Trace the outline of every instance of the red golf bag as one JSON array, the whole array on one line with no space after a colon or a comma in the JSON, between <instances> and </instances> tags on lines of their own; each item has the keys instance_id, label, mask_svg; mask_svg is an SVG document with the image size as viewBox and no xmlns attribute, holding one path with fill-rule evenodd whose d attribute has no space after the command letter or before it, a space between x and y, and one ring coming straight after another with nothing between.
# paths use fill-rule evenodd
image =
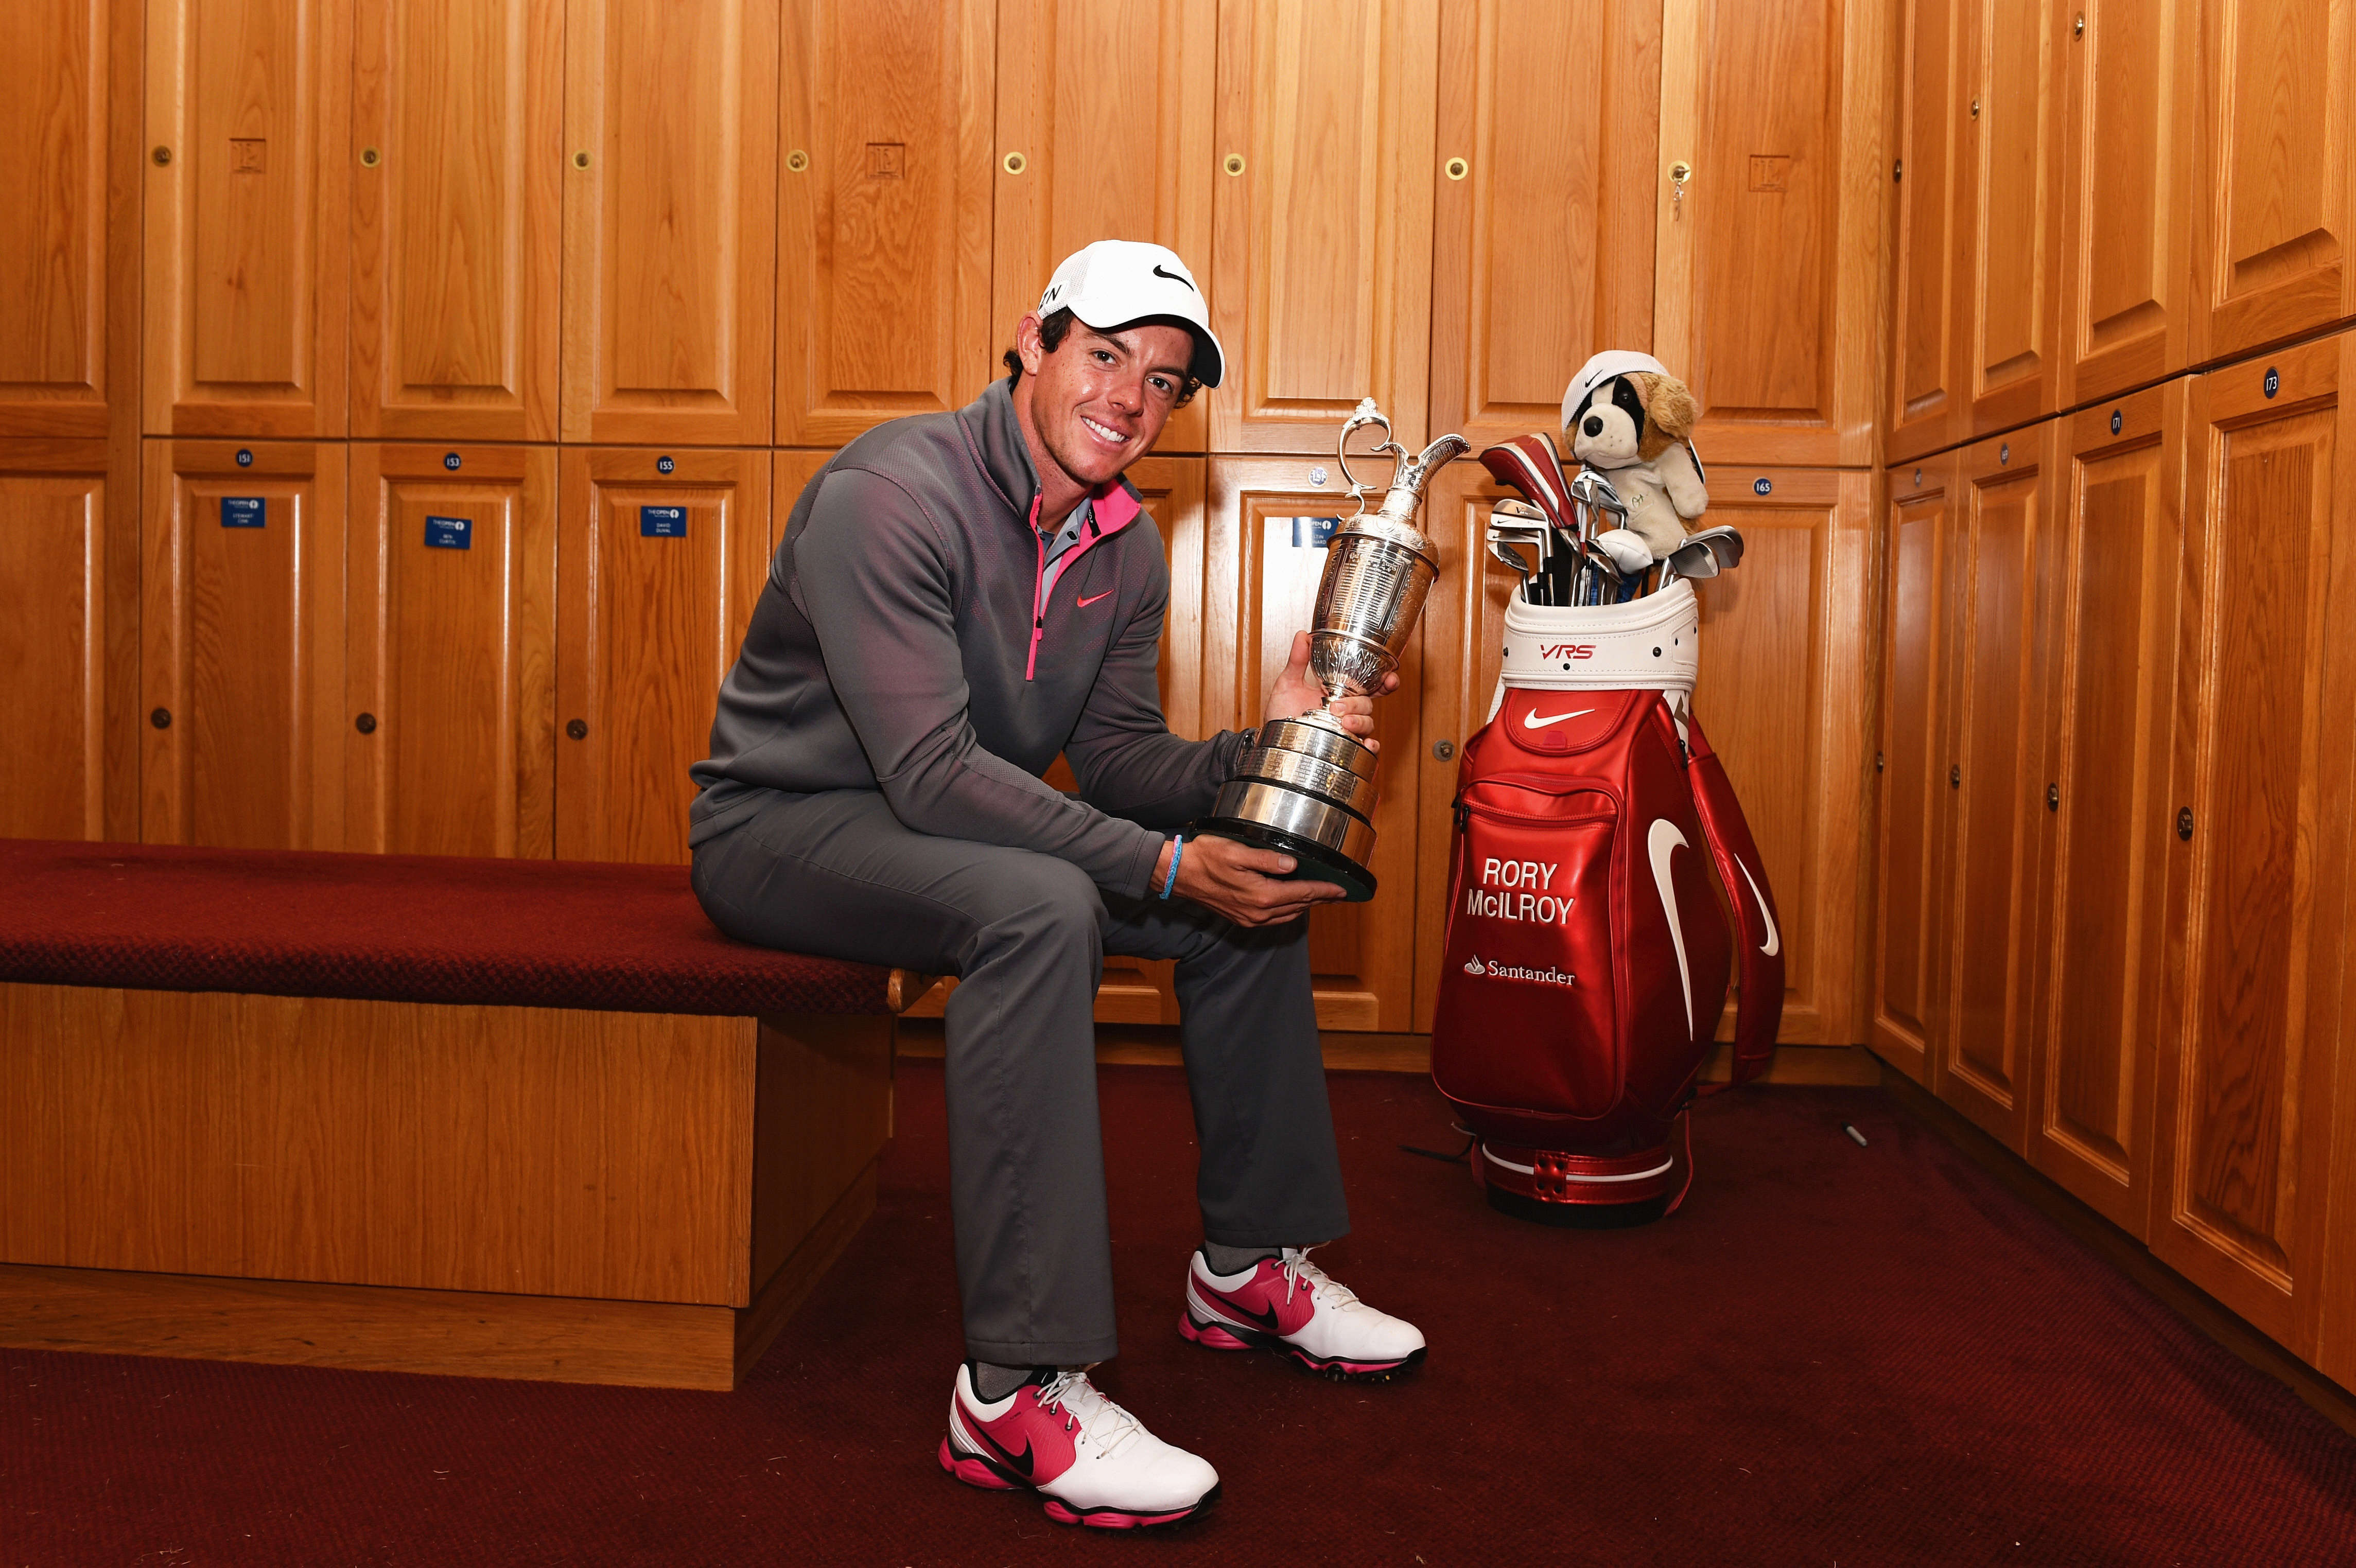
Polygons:
<instances>
[{"instance_id":1,"label":"red golf bag","mask_svg":"<svg viewBox=\"0 0 2356 1568\"><path fill-rule=\"evenodd\" d=\"M1445 954L1432 1045L1433 1078L1476 1140L1471 1157L1495 1208L1550 1223L1601 1225L1644 1222L1673 1211L1690 1181L1690 1135L1675 1147L1719 1021L1738 944L1740 979L1732 1080L1740 1084L1764 1069L1775 1041L1784 987L1781 939L1766 874L1731 786L1689 707L1697 655L1698 604L1683 580L1630 603L1571 608L1509 603L1499 692L1488 723L1465 743L1458 775Z\"/></svg>"}]
</instances>

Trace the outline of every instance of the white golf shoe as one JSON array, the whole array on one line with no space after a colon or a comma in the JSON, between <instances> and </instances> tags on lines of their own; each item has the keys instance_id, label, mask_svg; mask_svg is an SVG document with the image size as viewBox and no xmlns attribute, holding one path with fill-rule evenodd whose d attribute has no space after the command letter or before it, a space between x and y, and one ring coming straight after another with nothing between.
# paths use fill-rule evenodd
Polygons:
<instances>
[{"instance_id":1,"label":"white golf shoe","mask_svg":"<svg viewBox=\"0 0 2356 1568\"><path fill-rule=\"evenodd\" d=\"M1120 1529L1173 1523L1193 1516L1215 1499L1219 1477L1207 1461L1154 1437L1134 1416L1094 1388L1084 1368L1043 1370L1008 1396L990 1403L977 1397L969 1362L958 1369L939 1461L943 1468L966 1484L991 1489L1030 1488L1043 1494L1049 1517L1062 1523Z\"/></svg>"},{"instance_id":2,"label":"white golf shoe","mask_svg":"<svg viewBox=\"0 0 2356 1568\"><path fill-rule=\"evenodd\" d=\"M1286 1248L1278 1258L1262 1259L1234 1275L1215 1275L1200 1249L1192 1253L1180 1329L1187 1339L1215 1349L1271 1349L1310 1370L1337 1381L1385 1381L1420 1363L1426 1353L1425 1337L1412 1325L1371 1307L1307 1259L1308 1249Z\"/></svg>"}]
</instances>

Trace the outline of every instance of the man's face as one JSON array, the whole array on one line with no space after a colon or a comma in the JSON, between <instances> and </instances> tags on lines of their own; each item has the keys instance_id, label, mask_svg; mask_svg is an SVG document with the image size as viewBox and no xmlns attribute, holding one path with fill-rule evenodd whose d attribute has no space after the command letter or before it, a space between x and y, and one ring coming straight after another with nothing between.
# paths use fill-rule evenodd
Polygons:
<instances>
[{"instance_id":1,"label":"man's face","mask_svg":"<svg viewBox=\"0 0 2356 1568\"><path fill-rule=\"evenodd\" d=\"M1194 347L1192 335L1178 325L1148 323L1105 334L1075 320L1058 349L1049 354L1041 341L1038 316L1025 315L1017 329L1016 345L1025 371L1014 390L1017 408L1047 455L1072 480L1088 490L1108 484L1151 450L1183 389Z\"/></svg>"}]
</instances>

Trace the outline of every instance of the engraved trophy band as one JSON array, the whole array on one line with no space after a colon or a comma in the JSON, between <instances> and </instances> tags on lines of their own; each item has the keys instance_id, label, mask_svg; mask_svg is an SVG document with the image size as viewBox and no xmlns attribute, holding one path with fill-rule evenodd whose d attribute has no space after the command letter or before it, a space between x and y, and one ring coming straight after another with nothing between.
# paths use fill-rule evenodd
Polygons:
<instances>
[{"instance_id":1,"label":"engraved trophy band","mask_svg":"<svg viewBox=\"0 0 2356 1568\"><path fill-rule=\"evenodd\" d=\"M1375 839L1376 755L1330 713L1331 702L1345 695L1376 693L1400 659L1437 573L1437 551L1414 521L1428 482L1440 467L1470 449L1462 435L1444 435L1413 456L1392 438L1389 423L1370 397L1344 421L1337 445L1339 464L1359 509L1335 530L1329 542L1311 627L1312 671L1327 697L1324 707L1263 725L1196 829L1290 854L1299 862L1293 878L1337 883L1353 902L1372 898L1376 880L1368 865ZM1378 424L1384 438L1372 453L1392 457L1393 472L1377 510L1365 509L1376 486L1358 483L1350 473L1346 447L1352 433Z\"/></svg>"}]
</instances>

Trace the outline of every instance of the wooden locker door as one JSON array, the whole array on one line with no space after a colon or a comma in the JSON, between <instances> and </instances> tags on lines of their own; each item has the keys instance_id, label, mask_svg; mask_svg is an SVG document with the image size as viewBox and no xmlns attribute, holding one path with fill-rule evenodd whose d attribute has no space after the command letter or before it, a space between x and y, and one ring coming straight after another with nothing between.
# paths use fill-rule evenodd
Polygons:
<instances>
[{"instance_id":1,"label":"wooden locker door","mask_svg":"<svg viewBox=\"0 0 2356 1568\"><path fill-rule=\"evenodd\" d=\"M1693 706L1741 803L1776 900L1786 979L1781 1041L1849 1046L1864 1037L1858 944L1866 870L1863 856L1870 766L1866 738L1871 722L1869 670L1873 637L1871 472L1739 468L1719 464L1710 475L1711 505L1702 522L1740 528L1746 549L1740 567L1695 586L1701 606L1701 659ZM1732 1040L1735 1002L1730 995L1717 1038Z\"/></svg>"},{"instance_id":2,"label":"wooden locker door","mask_svg":"<svg viewBox=\"0 0 2356 1568\"><path fill-rule=\"evenodd\" d=\"M753 445L769 442L775 357L778 0L566 0L562 431L565 442Z\"/></svg>"},{"instance_id":3,"label":"wooden locker door","mask_svg":"<svg viewBox=\"0 0 2356 1568\"><path fill-rule=\"evenodd\" d=\"M1209 401L1213 451L1328 453L1339 425L1363 397L1376 397L1403 442L1419 448L1427 430L1438 0L1337 0L1314 9L1278 0L1220 0L1215 140L1222 171L1215 186L1209 305L1228 362L1226 381Z\"/></svg>"},{"instance_id":4,"label":"wooden locker door","mask_svg":"<svg viewBox=\"0 0 2356 1568\"><path fill-rule=\"evenodd\" d=\"M1313 481L1332 465L1298 458L1213 458L1208 464L1201 720L1206 732L1260 724L1270 686L1288 657L1294 633L1308 627L1326 556L1307 519L1346 517L1337 474ZM1421 898L1440 895L1416 887L1421 646L1412 641L1402 660L1399 689L1376 702L1379 799L1373 819L1377 837L1369 863L1379 888L1371 902L1328 904L1310 915L1312 973L1320 1026L1324 1029L1398 1032L1411 1028L1416 911Z\"/></svg>"},{"instance_id":5,"label":"wooden locker door","mask_svg":"<svg viewBox=\"0 0 2356 1568\"><path fill-rule=\"evenodd\" d=\"M1100 238L1152 240L1174 250L1201 281L1210 281L1215 84L1216 0L1006 0L1000 7L997 58L997 162L986 379L1064 257ZM1208 443L1207 411L1216 393L1205 393L1173 414L1156 448L1162 453L1202 452Z\"/></svg>"},{"instance_id":6,"label":"wooden locker door","mask_svg":"<svg viewBox=\"0 0 2356 1568\"><path fill-rule=\"evenodd\" d=\"M1947 937L1951 893L1952 793L1946 784L1955 592L1951 570L1960 519L1956 459L1947 454L1893 470L1887 475L1888 496L1881 544L1883 579L1874 888L1869 1044L1878 1055L1921 1083L1930 1085L1947 1029Z\"/></svg>"},{"instance_id":7,"label":"wooden locker door","mask_svg":"<svg viewBox=\"0 0 2356 1568\"><path fill-rule=\"evenodd\" d=\"M0 581L9 585L10 613L0 617L0 711L8 715L9 744L0 750L0 837L135 839L136 736L133 730L138 612L135 538L123 538L124 491L136 495L136 475L111 472L106 442L14 439L0 444Z\"/></svg>"},{"instance_id":8,"label":"wooden locker door","mask_svg":"<svg viewBox=\"0 0 2356 1568\"><path fill-rule=\"evenodd\" d=\"M113 428L111 402L136 426L139 101L142 6L128 0L71 0L66 4L0 6L0 57L11 61L19 86L0 107L0 144L19 149L0 169L0 207L12 216L0 240L0 298L10 302L0 320L0 436L103 437Z\"/></svg>"},{"instance_id":9,"label":"wooden locker door","mask_svg":"<svg viewBox=\"0 0 2356 1568\"><path fill-rule=\"evenodd\" d=\"M348 120L351 62L348 7L324 0L152 0L147 15L144 429L160 436L339 437L347 428L346 359L349 243Z\"/></svg>"},{"instance_id":10,"label":"wooden locker door","mask_svg":"<svg viewBox=\"0 0 2356 1568\"><path fill-rule=\"evenodd\" d=\"M1562 392L1577 368L1601 348L1648 349L1652 343L1653 188L1658 145L1659 9L1578 0L1442 0L1433 222L1431 429L1463 432L1477 449L1532 431L1558 432ZM1578 61L1582 91L1563 91L1564 62Z\"/></svg>"},{"instance_id":11,"label":"wooden locker door","mask_svg":"<svg viewBox=\"0 0 2356 1568\"><path fill-rule=\"evenodd\" d=\"M2196 0L2080 0L2063 8L2060 111L2062 153L2059 319L2056 325L2057 407L2068 408L2149 382L2189 364L2191 125L2194 118Z\"/></svg>"},{"instance_id":12,"label":"wooden locker door","mask_svg":"<svg viewBox=\"0 0 2356 1568\"><path fill-rule=\"evenodd\" d=\"M2060 139L2053 123L2057 91L2053 54L2071 25L2062 15L2064 0L1961 0L1968 8L1961 32L1965 61L1956 176L1958 258L1954 304L1964 358L1963 391L1969 411L1958 437L2009 429L2054 411L2053 283Z\"/></svg>"},{"instance_id":13,"label":"wooden locker door","mask_svg":"<svg viewBox=\"0 0 2356 1568\"><path fill-rule=\"evenodd\" d=\"M1768 6L1747 0L1666 0L1664 25L1653 352L1690 387L1704 411L1695 440L1707 463L1868 466L1877 458L1880 272L1890 191L1883 102L1889 71L1886 7L1856 0L1811 0Z\"/></svg>"},{"instance_id":14,"label":"wooden locker door","mask_svg":"<svg viewBox=\"0 0 2356 1568\"><path fill-rule=\"evenodd\" d=\"M143 841L228 848L341 849L346 447L339 443L149 441L146 445L141 641L143 731L140 832Z\"/></svg>"},{"instance_id":15,"label":"wooden locker door","mask_svg":"<svg viewBox=\"0 0 2356 1568\"><path fill-rule=\"evenodd\" d=\"M1955 298L1959 282L1954 239L1957 160L1963 75L1961 28L1969 0L1904 0L1900 46L1898 137L1891 178L1897 218L1893 231L1893 296L1885 443L1888 459L1906 459L1952 444L1965 432Z\"/></svg>"},{"instance_id":16,"label":"wooden locker door","mask_svg":"<svg viewBox=\"0 0 2356 1568\"><path fill-rule=\"evenodd\" d=\"M359 0L355 52L351 426L354 435L477 441L553 441L556 435L562 160L562 0Z\"/></svg>"},{"instance_id":17,"label":"wooden locker door","mask_svg":"<svg viewBox=\"0 0 2356 1568\"><path fill-rule=\"evenodd\" d=\"M1937 1093L2008 1147L2025 1153L2030 1091L2030 997L2040 867L2051 836L2040 773L2039 605L2051 423L1966 448L1958 459L1962 527L1951 531L1949 612L1955 616L1948 782L1954 813L1948 1027L1933 1078Z\"/></svg>"},{"instance_id":18,"label":"wooden locker door","mask_svg":"<svg viewBox=\"0 0 2356 1568\"><path fill-rule=\"evenodd\" d=\"M784 27L782 158L777 187L777 346L775 371L779 443L836 445L892 417L963 407L988 383L1012 323L990 320L992 77L992 8L982 0L842 4L831 0L787 0Z\"/></svg>"},{"instance_id":19,"label":"wooden locker door","mask_svg":"<svg viewBox=\"0 0 2356 1568\"><path fill-rule=\"evenodd\" d=\"M355 444L352 450L345 737L346 848L394 853L548 858L552 852L556 452L551 447Z\"/></svg>"},{"instance_id":20,"label":"wooden locker door","mask_svg":"<svg viewBox=\"0 0 2356 1568\"><path fill-rule=\"evenodd\" d=\"M2344 540L2355 503L2341 455L2356 432L2340 393L2356 368L2356 349L2347 334L2197 378L2190 395L2189 509L2194 512L2177 711L2190 720L2178 733L2173 832L2166 843L2176 871L2169 926L2183 947L2179 997L2161 1029L2159 1167L2150 1241L2153 1253L2258 1328L2302 1354L2311 1354L2331 1147L2334 1069L2340 1050L2351 798L2348 716L2356 707L2349 649L2356 635L2356 554Z\"/></svg>"},{"instance_id":21,"label":"wooden locker door","mask_svg":"<svg viewBox=\"0 0 2356 1568\"><path fill-rule=\"evenodd\" d=\"M767 452L567 448L559 459L556 857L561 859L686 864L688 811L696 793L687 769L706 755L720 684L738 655L754 603L765 584L769 557L771 460Z\"/></svg>"},{"instance_id":22,"label":"wooden locker door","mask_svg":"<svg viewBox=\"0 0 2356 1568\"><path fill-rule=\"evenodd\" d=\"M1203 655L1204 523L1206 464L1195 457L1148 457L1127 471L1160 532L1171 576L1171 593L1159 650L1159 689L1164 716L1172 733L1191 739L1206 739L1222 726L1203 723L1202 658ZM1173 983L1174 962L1108 954L1093 1015L1099 1024L1174 1025L1180 1021ZM957 981L947 980L904 1015L912 1018L938 1018ZM1060 754L1044 776L1055 788L1076 793L1079 784ZM781 522L789 502L781 453L777 507Z\"/></svg>"},{"instance_id":23,"label":"wooden locker door","mask_svg":"<svg viewBox=\"0 0 2356 1568\"><path fill-rule=\"evenodd\" d=\"M2193 307L2190 357L2194 363L2226 358L2356 315L2356 274L2347 258L2356 204L2356 0L2206 0L2202 6L2192 216Z\"/></svg>"},{"instance_id":24,"label":"wooden locker door","mask_svg":"<svg viewBox=\"0 0 2356 1568\"><path fill-rule=\"evenodd\" d=\"M1446 900L1453 838L1451 812L1462 745L1488 722L1502 658L1504 614L1519 577L1487 553L1484 530L1494 501L1520 494L1499 484L1469 456L1442 469L1428 488L1419 525L1438 548L1440 571L1427 599L1419 635L1424 675L1420 695L1421 750L1418 762L1414 1030L1428 1033L1433 1027L1448 913ZM1387 746L1382 767L1394 765Z\"/></svg>"},{"instance_id":25,"label":"wooden locker door","mask_svg":"<svg viewBox=\"0 0 2356 1568\"><path fill-rule=\"evenodd\" d=\"M2040 1168L2133 1235L2148 1235L2153 1099L2164 955L2175 655L2183 555L2182 501L2185 381L2177 380L2063 421L2053 491L2053 678L2040 787L2055 828L2050 915L2035 1019L2039 1079L2029 1154Z\"/></svg>"}]
</instances>

